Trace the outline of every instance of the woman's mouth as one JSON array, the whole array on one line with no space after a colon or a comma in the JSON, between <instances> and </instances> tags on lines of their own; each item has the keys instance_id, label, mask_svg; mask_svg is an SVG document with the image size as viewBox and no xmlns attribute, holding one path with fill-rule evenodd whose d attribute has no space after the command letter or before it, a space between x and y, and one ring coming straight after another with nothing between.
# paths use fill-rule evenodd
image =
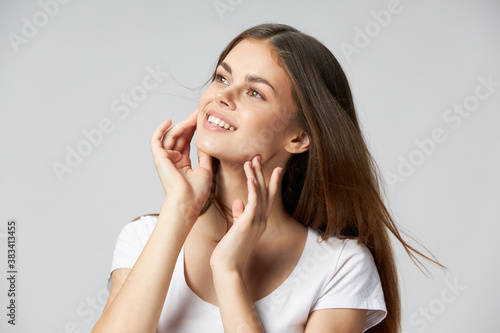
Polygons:
<instances>
[{"instance_id":1,"label":"woman's mouth","mask_svg":"<svg viewBox=\"0 0 500 333\"><path fill-rule=\"evenodd\" d=\"M232 131L236 130L235 129L235 128L222 120L212 115L208 115L207 120L210 125L217 126L222 129Z\"/></svg>"}]
</instances>

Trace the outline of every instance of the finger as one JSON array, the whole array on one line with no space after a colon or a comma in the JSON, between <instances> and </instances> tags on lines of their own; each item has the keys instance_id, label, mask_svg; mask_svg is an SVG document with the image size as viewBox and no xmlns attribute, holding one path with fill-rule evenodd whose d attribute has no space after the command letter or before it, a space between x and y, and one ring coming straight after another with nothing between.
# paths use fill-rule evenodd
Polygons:
<instances>
[{"instance_id":1,"label":"finger","mask_svg":"<svg viewBox=\"0 0 500 333\"><path fill-rule=\"evenodd\" d=\"M155 161L155 166L157 170L165 190L166 190L165 186L164 181L169 181L178 171L174 164L175 162L176 157L176 153L180 155L178 152L171 151L167 151L170 153L167 153L167 158L163 158L157 161Z\"/></svg>"},{"instance_id":2,"label":"finger","mask_svg":"<svg viewBox=\"0 0 500 333\"><path fill-rule=\"evenodd\" d=\"M209 155L201 151L198 151L198 154L199 166L205 169L206 169L212 173L212 156Z\"/></svg>"},{"instance_id":3,"label":"finger","mask_svg":"<svg viewBox=\"0 0 500 333\"><path fill-rule=\"evenodd\" d=\"M153 155L157 155L163 148L162 138L167 130L172 124L172 120L171 119L167 119L163 122L156 128L150 141L151 143L151 147Z\"/></svg>"},{"instance_id":4,"label":"finger","mask_svg":"<svg viewBox=\"0 0 500 333\"><path fill-rule=\"evenodd\" d=\"M194 130L194 129L191 131L189 130L182 134L178 136L178 137L175 141L174 145L171 150L175 150L180 152L185 155L189 156L190 152L191 140L193 136Z\"/></svg>"},{"instance_id":5,"label":"finger","mask_svg":"<svg viewBox=\"0 0 500 333\"><path fill-rule=\"evenodd\" d=\"M257 189L260 193L259 194L259 198L261 206L263 209L266 207L267 193L267 189L264 174L263 176L262 170L261 157L262 156L258 155L252 159L252 166L254 170L254 173L257 180Z\"/></svg>"},{"instance_id":6,"label":"finger","mask_svg":"<svg viewBox=\"0 0 500 333\"><path fill-rule=\"evenodd\" d=\"M161 140L164 135L164 134L172 124L172 120L168 118L167 118L156 128L154 132L151 140Z\"/></svg>"},{"instance_id":7,"label":"finger","mask_svg":"<svg viewBox=\"0 0 500 333\"><path fill-rule=\"evenodd\" d=\"M194 117L196 120L199 112L199 110L197 109L189 115L188 118L190 117Z\"/></svg>"},{"instance_id":8,"label":"finger","mask_svg":"<svg viewBox=\"0 0 500 333\"><path fill-rule=\"evenodd\" d=\"M171 128L165 135L164 141L164 148L170 150L179 150L179 151L183 150L186 141L190 141L194 133L195 129L195 125L189 126L185 123L178 123Z\"/></svg>"},{"instance_id":9,"label":"finger","mask_svg":"<svg viewBox=\"0 0 500 333\"><path fill-rule=\"evenodd\" d=\"M167 155L167 158L173 162L173 163L177 163L178 162L182 159L182 155L180 152L172 150L168 150L166 151Z\"/></svg>"},{"instance_id":10,"label":"finger","mask_svg":"<svg viewBox=\"0 0 500 333\"><path fill-rule=\"evenodd\" d=\"M180 123L181 127L187 123L192 124L194 118L194 126L184 127L183 132L179 136L175 143L173 150L177 150L186 155L189 155L190 151L190 144L193 136L196 129L197 119L198 110L196 110L187 117L184 121Z\"/></svg>"},{"instance_id":11,"label":"finger","mask_svg":"<svg viewBox=\"0 0 500 333\"><path fill-rule=\"evenodd\" d=\"M245 162L244 166L246 177L247 175L248 197L247 208L251 207L250 208L251 210L255 210L257 206L259 198L259 194L257 190L257 183L253 170L251 166L251 162Z\"/></svg>"},{"instance_id":12,"label":"finger","mask_svg":"<svg viewBox=\"0 0 500 333\"><path fill-rule=\"evenodd\" d=\"M174 149L177 150L182 150L180 149L175 149L174 146L177 140L180 136L185 135L190 141L194 133L196 127L197 111L195 111L186 118L186 119L172 127L166 134L164 141L164 148L170 150Z\"/></svg>"},{"instance_id":13,"label":"finger","mask_svg":"<svg viewBox=\"0 0 500 333\"><path fill-rule=\"evenodd\" d=\"M243 212L245 208L243 201L240 199L235 199L232 205L232 209L233 219L237 219Z\"/></svg>"},{"instance_id":14,"label":"finger","mask_svg":"<svg viewBox=\"0 0 500 333\"><path fill-rule=\"evenodd\" d=\"M194 122L194 126L191 127L185 131L183 136L182 147L181 144L177 150L181 151L182 154L189 156L190 152L191 142L197 127L197 121L198 109L192 113L187 119L191 122Z\"/></svg>"},{"instance_id":15,"label":"finger","mask_svg":"<svg viewBox=\"0 0 500 333\"><path fill-rule=\"evenodd\" d=\"M267 200L266 219L269 217L273 204L279 188L279 180L282 173L282 168L275 168L271 176L269 184L269 192Z\"/></svg>"}]
</instances>

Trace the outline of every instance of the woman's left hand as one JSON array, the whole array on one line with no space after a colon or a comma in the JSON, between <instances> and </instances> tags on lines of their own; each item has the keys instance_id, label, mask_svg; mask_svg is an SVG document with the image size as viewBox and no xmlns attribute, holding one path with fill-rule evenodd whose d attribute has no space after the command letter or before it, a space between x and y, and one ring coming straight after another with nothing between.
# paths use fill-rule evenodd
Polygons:
<instances>
[{"instance_id":1,"label":"woman's left hand","mask_svg":"<svg viewBox=\"0 0 500 333\"><path fill-rule=\"evenodd\" d=\"M244 170L247 178L248 194L248 201L245 207L242 200L238 199L233 202L232 209L234 222L231 228L221 240L214 250L211 256L210 263L213 273L222 272L237 272L241 274L245 262L253 248L265 231L267 224L267 220L270 214L278 187L279 178L283 168L275 168L270 178L269 186L266 186L265 180L262 170L260 156L255 156L252 161L244 163Z\"/></svg>"}]
</instances>

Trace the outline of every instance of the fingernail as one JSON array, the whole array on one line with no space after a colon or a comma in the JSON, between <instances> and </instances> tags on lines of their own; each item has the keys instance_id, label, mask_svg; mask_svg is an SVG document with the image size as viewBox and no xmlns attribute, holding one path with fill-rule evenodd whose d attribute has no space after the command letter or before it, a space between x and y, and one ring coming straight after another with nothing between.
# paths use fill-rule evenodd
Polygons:
<instances>
[{"instance_id":1,"label":"fingernail","mask_svg":"<svg viewBox=\"0 0 500 333\"><path fill-rule=\"evenodd\" d=\"M257 157L258 162L260 163L261 161L261 157L259 154Z\"/></svg>"}]
</instances>

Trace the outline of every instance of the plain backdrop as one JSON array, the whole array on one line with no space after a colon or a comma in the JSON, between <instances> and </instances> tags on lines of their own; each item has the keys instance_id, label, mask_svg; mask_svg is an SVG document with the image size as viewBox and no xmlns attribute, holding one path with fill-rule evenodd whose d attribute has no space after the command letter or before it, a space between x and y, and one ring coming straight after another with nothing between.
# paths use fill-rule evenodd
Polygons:
<instances>
[{"instance_id":1,"label":"plain backdrop","mask_svg":"<svg viewBox=\"0 0 500 333\"><path fill-rule=\"evenodd\" d=\"M287 23L321 40L337 57L349 78L367 142L386 181L387 202L396 220L450 269L445 273L429 263L431 278L423 276L399 245L395 244L400 272L404 332L500 332L500 276L498 240L500 219L499 169L500 73L500 1L430 0L372 1L328 1L200 0L184 1L122 0L24 1L4 0L0 1L0 191L0 305L0 332L89 332L99 316L106 299L106 284L116 239L124 225L141 214L158 213L164 196L151 156L149 141L156 126L168 117L178 123L197 108L197 101L223 47L241 30L262 22ZM7 223L13 218L17 223L17 245L16 326L7 324Z\"/></svg>"}]
</instances>

